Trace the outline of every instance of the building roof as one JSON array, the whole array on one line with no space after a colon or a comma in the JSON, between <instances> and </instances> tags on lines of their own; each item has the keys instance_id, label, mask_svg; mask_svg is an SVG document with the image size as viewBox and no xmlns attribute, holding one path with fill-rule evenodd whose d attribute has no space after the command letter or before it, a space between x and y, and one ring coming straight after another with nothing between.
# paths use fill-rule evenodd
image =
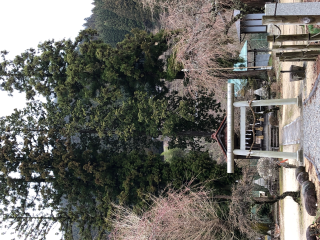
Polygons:
<instances>
[{"instance_id":1,"label":"building roof","mask_svg":"<svg viewBox=\"0 0 320 240\"><path fill-rule=\"evenodd\" d=\"M227 156L227 134L226 129L227 131L227 126L226 121L227 117L225 117L223 121L221 123L217 131L211 135L211 138L216 140L221 148L225 156Z\"/></svg>"}]
</instances>

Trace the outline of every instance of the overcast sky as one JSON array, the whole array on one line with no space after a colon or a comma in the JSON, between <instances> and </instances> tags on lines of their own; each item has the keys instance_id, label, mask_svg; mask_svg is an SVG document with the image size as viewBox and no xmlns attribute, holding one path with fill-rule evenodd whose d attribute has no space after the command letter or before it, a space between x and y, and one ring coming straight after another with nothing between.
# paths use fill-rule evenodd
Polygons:
<instances>
[{"instance_id":1,"label":"overcast sky","mask_svg":"<svg viewBox=\"0 0 320 240\"><path fill-rule=\"evenodd\" d=\"M68 38L75 39L79 31L84 28L81 26L85 23L84 18L89 17L91 14L93 0L19 0L0 0L0 21L1 25L0 34L0 50L5 50L9 51L8 59L12 59L17 55L32 47L37 48L38 43L51 39L60 40L64 38ZM20 108L24 101L25 97L15 93L13 98L8 98L6 92L0 92L1 110L1 116L10 114L14 108Z\"/></svg>"},{"instance_id":2,"label":"overcast sky","mask_svg":"<svg viewBox=\"0 0 320 240\"><path fill-rule=\"evenodd\" d=\"M0 50L5 50L9 51L8 59L12 59L19 54L30 48L37 48L38 43L51 39L60 40L64 38L70 38L74 40L80 30L84 28L81 26L85 23L84 18L89 17L91 14L93 0L17 0L0 0L0 21L1 25L0 34ZM25 94L14 93L14 97L8 97L6 92L0 92L1 112L0 117L8 115L12 113L14 108L22 109L25 105ZM12 239L14 235L1 236L1 240L7 240ZM58 239L57 236L51 236L47 239Z\"/></svg>"}]
</instances>

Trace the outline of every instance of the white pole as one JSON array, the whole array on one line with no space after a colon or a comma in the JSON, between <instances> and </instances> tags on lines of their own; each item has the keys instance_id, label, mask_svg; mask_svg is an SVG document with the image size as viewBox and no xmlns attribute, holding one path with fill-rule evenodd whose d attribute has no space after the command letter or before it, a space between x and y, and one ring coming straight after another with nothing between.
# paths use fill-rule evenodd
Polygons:
<instances>
[{"instance_id":1,"label":"white pole","mask_svg":"<svg viewBox=\"0 0 320 240\"><path fill-rule=\"evenodd\" d=\"M297 97L298 98L279 99L258 100L253 100L251 106L262 106L279 105L283 105L296 104L299 106L301 106L301 98ZM249 106L249 102L245 101L234 102L234 107L247 107Z\"/></svg>"},{"instance_id":2,"label":"white pole","mask_svg":"<svg viewBox=\"0 0 320 240\"><path fill-rule=\"evenodd\" d=\"M233 106L234 100L234 84L232 83L228 83L227 102L227 173L234 173L234 156L233 152L234 146L234 110Z\"/></svg>"},{"instance_id":3,"label":"white pole","mask_svg":"<svg viewBox=\"0 0 320 240\"><path fill-rule=\"evenodd\" d=\"M250 152L249 150L245 150L235 149L233 152L235 155L246 156L250 153L250 156L261 157L279 158L288 159L295 159L300 160L300 151L294 152L285 152L267 151L258 151L254 150Z\"/></svg>"},{"instance_id":4,"label":"white pole","mask_svg":"<svg viewBox=\"0 0 320 240\"><path fill-rule=\"evenodd\" d=\"M190 71L195 71L212 70L236 70L234 71L239 70L237 71L241 70L252 69L271 70L272 68L272 66L255 66L251 67L239 67L223 68L206 68L200 69L202 68L196 69L182 69L181 71L185 72Z\"/></svg>"}]
</instances>

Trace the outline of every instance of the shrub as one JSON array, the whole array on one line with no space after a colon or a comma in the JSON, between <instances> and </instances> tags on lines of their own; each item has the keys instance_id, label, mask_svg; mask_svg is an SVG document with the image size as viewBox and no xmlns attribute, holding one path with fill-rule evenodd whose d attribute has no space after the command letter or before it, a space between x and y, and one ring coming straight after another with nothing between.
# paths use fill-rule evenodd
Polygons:
<instances>
[{"instance_id":1,"label":"shrub","mask_svg":"<svg viewBox=\"0 0 320 240\"><path fill-rule=\"evenodd\" d=\"M312 25L308 25L308 27L309 33L314 34L320 33L320 29L316 27L315 27Z\"/></svg>"},{"instance_id":2,"label":"shrub","mask_svg":"<svg viewBox=\"0 0 320 240\"><path fill-rule=\"evenodd\" d=\"M115 209L113 213L114 218L113 222L114 228L111 234L111 239L121 240L122 239L129 240L133 239L137 240L158 239L174 240L199 239L203 240L216 239L230 239L233 234L228 222L224 221L218 204L210 198L210 192L200 188L194 191L189 186L185 186L180 189L176 190L169 188L165 195L157 198L153 197L153 204L149 211L144 212L141 216L136 215L130 210L121 206L114 205Z\"/></svg>"},{"instance_id":3,"label":"shrub","mask_svg":"<svg viewBox=\"0 0 320 240\"><path fill-rule=\"evenodd\" d=\"M170 163L171 162L173 158L180 157L184 157L186 154L187 153L183 150L179 148L172 148L174 149L169 149L165 151L160 155L165 157L164 158L165 161Z\"/></svg>"}]
</instances>

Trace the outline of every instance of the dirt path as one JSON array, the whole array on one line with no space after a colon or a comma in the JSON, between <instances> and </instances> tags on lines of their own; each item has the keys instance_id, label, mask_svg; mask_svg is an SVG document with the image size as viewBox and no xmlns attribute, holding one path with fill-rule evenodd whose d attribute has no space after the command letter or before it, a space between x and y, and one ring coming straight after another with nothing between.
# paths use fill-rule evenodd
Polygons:
<instances>
[{"instance_id":1,"label":"dirt path","mask_svg":"<svg viewBox=\"0 0 320 240\"><path fill-rule=\"evenodd\" d=\"M303 197L300 205L293 201L291 197L288 197L280 202L280 217L281 239L288 240L302 240L306 239L306 228L313 222L314 218L308 215L303 205ZM314 62L308 62L306 66L307 72L306 80L302 81L290 82L289 75L280 73L281 70L288 70L292 64L293 65L301 66L304 64L300 62L282 62L274 61L275 68L277 72L277 78L282 84L282 98L293 98L299 95L304 99L308 96L312 88L312 86L316 78L316 74L314 70L315 66ZM299 109L298 106L292 105L286 105L281 109L279 125L280 142L289 143L282 146L282 151L291 152L297 151L303 143L303 135L300 141L293 142L289 139L283 139L283 129L298 118L301 118L301 125L303 122L302 109ZM299 187L298 183L295 179L294 169L282 169L282 185L280 188L282 192L287 191L299 191ZM304 27L293 25L287 25L285 26L280 26L281 31L281 35L292 34L306 33L306 28ZM310 175L310 180L316 183L316 186L319 191L319 184L314 170L311 164L304 158L304 163ZM284 0L279 1L283 3L301 2L302 1ZM303 44L303 42L287 42L283 44ZM289 159L290 164L299 164L295 160ZM273 34L280 34L277 29L273 28ZM276 60L275 54L272 58Z\"/></svg>"}]
</instances>

